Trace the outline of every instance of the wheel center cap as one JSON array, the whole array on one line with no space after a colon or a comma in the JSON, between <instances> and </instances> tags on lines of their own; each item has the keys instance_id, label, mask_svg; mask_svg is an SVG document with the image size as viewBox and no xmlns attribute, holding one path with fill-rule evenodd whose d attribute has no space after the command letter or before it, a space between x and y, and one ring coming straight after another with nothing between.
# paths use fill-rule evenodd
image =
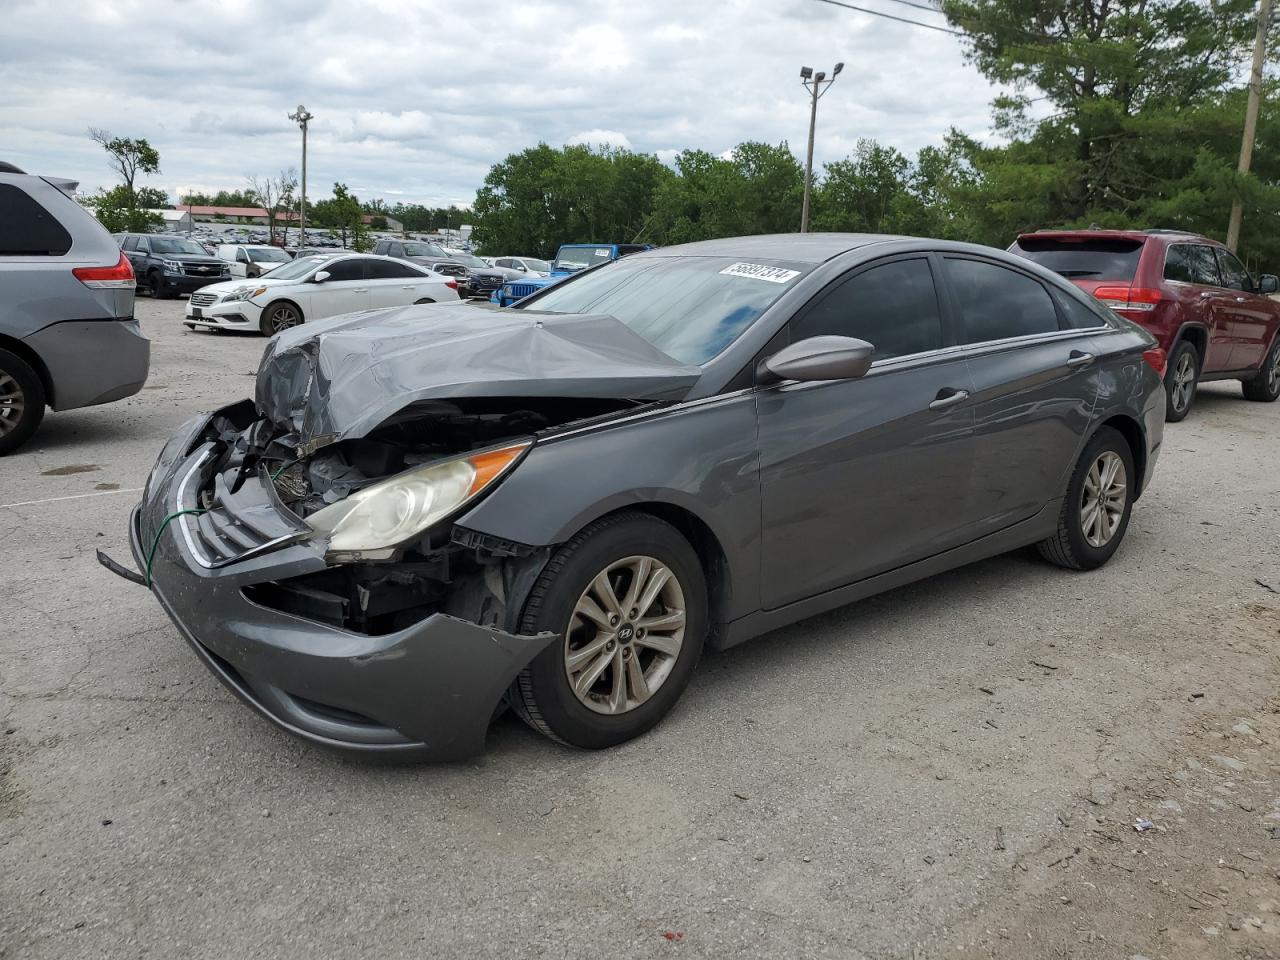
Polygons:
<instances>
[{"instance_id":1,"label":"wheel center cap","mask_svg":"<svg viewBox=\"0 0 1280 960\"><path fill-rule=\"evenodd\" d=\"M620 643L630 643L634 637L635 629L631 623L625 623L620 628L618 632L618 639Z\"/></svg>"}]
</instances>

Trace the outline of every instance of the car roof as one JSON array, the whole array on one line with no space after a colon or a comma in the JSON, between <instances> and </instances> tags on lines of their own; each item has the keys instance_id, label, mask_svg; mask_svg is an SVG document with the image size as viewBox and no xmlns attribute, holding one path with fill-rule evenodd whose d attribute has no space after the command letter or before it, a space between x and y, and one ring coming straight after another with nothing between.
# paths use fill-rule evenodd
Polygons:
<instances>
[{"instance_id":1,"label":"car roof","mask_svg":"<svg viewBox=\"0 0 1280 960\"><path fill-rule=\"evenodd\" d=\"M854 249L872 244L910 238L894 235L846 233L782 233L699 241L635 253L626 258L665 256L723 256L777 259L813 263L821 263Z\"/></svg>"},{"instance_id":2,"label":"car roof","mask_svg":"<svg viewBox=\"0 0 1280 960\"><path fill-rule=\"evenodd\" d=\"M1061 230L1047 229L1018 234L1017 239L1058 239L1069 240L1106 239L1118 239L1144 242L1154 237L1167 239L1192 240L1217 245L1217 242L1193 231L1160 228L1145 230L1093 229L1065 229Z\"/></svg>"}]
</instances>

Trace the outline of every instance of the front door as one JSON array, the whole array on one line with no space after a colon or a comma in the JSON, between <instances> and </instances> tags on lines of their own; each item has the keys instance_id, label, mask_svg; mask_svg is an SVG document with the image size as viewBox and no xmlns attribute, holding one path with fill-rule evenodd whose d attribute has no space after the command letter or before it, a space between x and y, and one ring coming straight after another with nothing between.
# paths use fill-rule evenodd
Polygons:
<instances>
[{"instance_id":1,"label":"front door","mask_svg":"<svg viewBox=\"0 0 1280 960\"><path fill-rule=\"evenodd\" d=\"M927 256L915 255L867 264L831 284L791 321L791 342L826 334L858 337L877 347L872 369L861 379L825 382L787 382L757 389L762 507L762 604L769 610L944 551L967 539L961 506L969 484L973 414L967 399L972 390L965 359L950 343Z\"/></svg>"},{"instance_id":2,"label":"front door","mask_svg":"<svg viewBox=\"0 0 1280 960\"><path fill-rule=\"evenodd\" d=\"M1256 292L1257 286L1252 277L1238 258L1223 248L1215 248L1222 271L1224 308L1230 315L1232 349L1226 369L1233 370L1257 369L1270 345L1271 320L1274 315L1274 304L1266 297Z\"/></svg>"},{"instance_id":3,"label":"front door","mask_svg":"<svg viewBox=\"0 0 1280 960\"><path fill-rule=\"evenodd\" d=\"M417 268L407 263L390 260L371 259L366 261L367 283L369 290L369 308L375 308L408 305L420 299L436 299L433 290L439 286L434 279L425 275Z\"/></svg>"},{"instance_id":4,"label":"front door","mask_svg":"<svg viewBox=\"0 0 1280 960\"><path fill-rule=\"evenodd\" d=\"M1107 332L1107 322L1089 306L1060 291L1052 292L1038 277L980 257L947 256L942 259L945 287L952 302L958 340L963 344L974 384L973 405L975 427L973 468L967 508L975 536L984 536L1030 518L1063 494L1067 479L1086 437L1098 394L1099 364L1093 338Z\"/></svg>"},{"instance_id":5,"label":"front door","mask_svg":"<svg viewBox=\"0 0 1280 960\"><path fill-rule=\"evenodd\" d=\"M334 261L323 268L329 275L323 282L316 284L311 297L311 312L308 319L344 314L368 309L370 305L370 286L365 277L365 260L358 258L348 258Z\"/></svg>"}]
</instances>

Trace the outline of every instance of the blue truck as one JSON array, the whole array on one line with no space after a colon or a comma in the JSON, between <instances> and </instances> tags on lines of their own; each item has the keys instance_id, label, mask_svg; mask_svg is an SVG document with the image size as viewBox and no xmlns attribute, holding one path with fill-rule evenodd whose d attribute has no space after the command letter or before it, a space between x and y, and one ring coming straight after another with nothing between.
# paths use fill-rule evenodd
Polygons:
<instances>
[{"instance_id":1,"label":"blue truck","mask_svg":"<svg viewBox=\"0 0 1280 960\"><path fill-rule=\"evenodd\" d=\"M490 301L501 306L508 306L548 286L591 267L616 260L623 256L654 248L649 244L584 243L561 245L551 265L551 272L547 277L523 278L506 282L490 296Z\"/></svg>"}]
</instances>

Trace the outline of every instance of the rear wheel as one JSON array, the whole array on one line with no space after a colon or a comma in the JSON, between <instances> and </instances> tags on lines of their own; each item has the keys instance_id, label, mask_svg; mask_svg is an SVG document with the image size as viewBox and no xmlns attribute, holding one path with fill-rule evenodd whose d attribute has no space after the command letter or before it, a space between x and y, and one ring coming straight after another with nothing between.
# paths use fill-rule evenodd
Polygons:
<instances>
[{"instance_id":1,"label":"rear wheel","mask_svg":"<svg viewBox=\"0 0 1280 960\"><path fill-rule=\"evenodd\" d=\"M1183 341L1176 346L1169 360L1165 377L1166 399L1166 422L1179 422L1186 417L1193 403L1198 382L1200 361L1198 352L1191 343Z\"/></svg>"},{"instance_id":2,"label":"rear wheel","mask_svg":"<svg viewBox=\"0 0 1280 960\"><path fill-rule=\"evenodd\" d=\"M260 322L260 328L263 335L271 336L283 330L299 325L304 321L301 312L294 304L287 302L281 302L270 305L263 311Z\"/></svg>"},{"instance_id":3,"label":"rear wheel","mask_svg":"<svg viewBox=\"0 0 1280 960\"><path fill-rule=\"evenodd\" d=\"M43 384L34 369L22 358L8 351L0 349L0 456L16 449L34 433L44 416L46 399Z\"/></svg>"},{"instance_id":4,"label":"rear wheel","mask_svg":"<svg viewBox=\"0 0 1280 960\"><path fill-rule=\"evenodd\" d=\"M1262 402L1272 402L1280 397L1280 335L1265 359L1262 367L1255 377L1242 381L1243 396L1248 400Z\"/></svg>"},{"instance_id":5,"label":"rear wheel","mask_svg":"<svg viewBox=\"0 0 1280 960\"><path fill-rule=\"evenodd\" d=\"M437 302L431 298L422 298L415 301L415 305L428 304Z\"/></svg>"},{"instance_id":6,"label":"rear wheel","mask_svg":"<svg viewBox=\"0 0 1280 960\"><path fill-rule=\"evenodd\" d=\"M1092 570L1106 563L1118 548L1127 530L1135 486L1137 482L1132 452L1125 437L1113 428L1103 426L1099 429L1086 446L1070 479L1059 517L1058 528L1055 534L1036 545L1044 558L1057 565L1076 570Z\"/></svg>"},{"instance_id":7,"label":"rear wheel","mask_svg":"<svg viewBox=\"0 0 1280 960\"><path fill-rule=\"evenodd\" d=\"M554 632L559 638L523 671L512 688L511 703L518 714L535 729L560 742L584 748L603 748L622 743L649 730L668 713L687 685L701 652L707 628L706 586L697 554L672 525L642 513L621 513L593 523L558 550L532 589L520 626L523 633Z\"/></svg>"}]
</instances>

